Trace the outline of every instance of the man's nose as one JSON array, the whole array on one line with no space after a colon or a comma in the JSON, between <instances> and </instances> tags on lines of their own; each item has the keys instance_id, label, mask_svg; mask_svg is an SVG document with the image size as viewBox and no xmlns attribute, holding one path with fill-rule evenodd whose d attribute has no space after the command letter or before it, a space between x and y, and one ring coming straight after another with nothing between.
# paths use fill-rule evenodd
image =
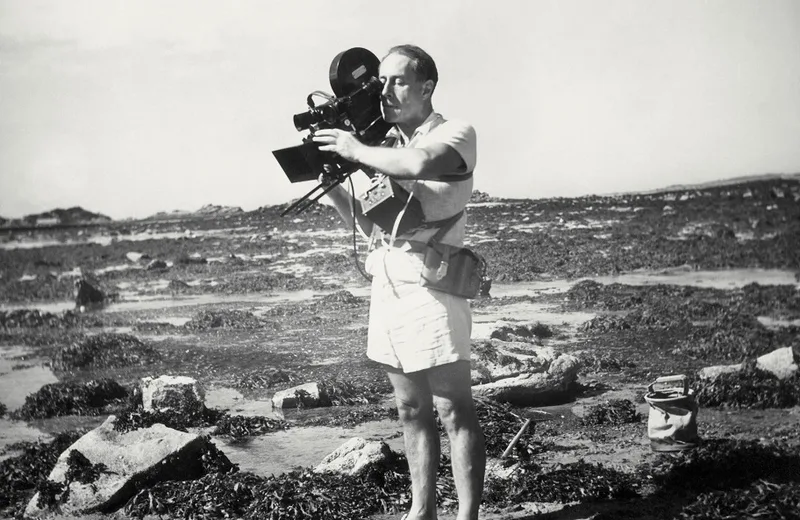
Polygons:
<instances>
[{"instance_id":1,"label":"man's nose","mask_svg":"<svg viewBox=\"0 0 800 520\"><path fill-rule=\"evenodd\" d=\"M382 98L386 98L389 96L390 92L390 84L387 82L382 85L381 96Z\"/></svg>"}]
</instances>

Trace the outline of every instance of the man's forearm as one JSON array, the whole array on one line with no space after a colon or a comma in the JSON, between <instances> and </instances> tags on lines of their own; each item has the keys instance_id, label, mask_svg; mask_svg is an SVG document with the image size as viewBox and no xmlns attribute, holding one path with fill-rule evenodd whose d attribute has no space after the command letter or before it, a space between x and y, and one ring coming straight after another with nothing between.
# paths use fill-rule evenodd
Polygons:
<instances>
[{"instance_id":1,"label":"man's forearm","mask_svg":"<svg viewBox=\"0 0 800 520\"><path fill-rule=\"evenodd\" d=\"M425 180L427 171L426 167L430 159L429 154L425 149L411 148L396 148L374 147L363 145L357 149L355 156L356 162L367 166L396 179L416 179Z\"/></svg>"},{"instance_id":2,"label":"man's forearm","mask_svg":"<svg viewBox=\"0 0 800 520\"><path fill-rule=\"evenodd\" d=\"M352 226L355 219L363 233L367 236L371 235L372 227L372 222L362 215L358 209L353 210L353 201L352 194L344 186L340 185L328 192L327 196L338 212L348 227Z\"/></svg>"}]
</instances>

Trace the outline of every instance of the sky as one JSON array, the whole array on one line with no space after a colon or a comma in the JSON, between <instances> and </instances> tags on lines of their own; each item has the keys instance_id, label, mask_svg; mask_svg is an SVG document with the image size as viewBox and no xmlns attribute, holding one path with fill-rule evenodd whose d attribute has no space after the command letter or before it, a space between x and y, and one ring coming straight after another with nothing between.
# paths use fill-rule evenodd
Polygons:
<instances>
[{"instance_id":1,"label":"sky","mask_svg":"<svg viewBox=\"0 0 800 520\"><path fill-rule=\"evenodd\" d=\"M409 0L398 2L305 0L301 2L176 0L0 0L0 216L8 219L74 205L118 219L144 217L160 211L195 210L208 203L250 209L286 202L313 189L314 183L290 183L271 154L272 150L300 144L304 134L294 130L292 115L306 110L306 96L314 90L331 91L327 72L336 54L353 47L365 47L380 57L393 45L410 42L426 49L436 61L441 77L433 98L436 112L473 123L479 140L475 188L496 197L538 198L638 191L759 174L800 172L800 2L793 0Z\"/></svg>"}]
</instances>

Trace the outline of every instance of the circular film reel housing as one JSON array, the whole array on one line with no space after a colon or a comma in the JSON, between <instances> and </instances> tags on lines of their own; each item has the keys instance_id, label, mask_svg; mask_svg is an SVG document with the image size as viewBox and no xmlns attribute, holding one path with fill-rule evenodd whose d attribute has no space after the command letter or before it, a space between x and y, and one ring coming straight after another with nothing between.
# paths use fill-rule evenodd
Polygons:
<instances>
[{"instance_id":1,"label":"circular film reel housing","mask_svg":"<svg viewBox=\"0 0 800 520\"><path fill-rule=\"evenodd\" d=\"M363 86L363 84L373 77L377 78L380 62L378 58L371 51L359 47L355 47L339 53L332 61L329 72L329 78L332 90L336 97L348 96Z\"/></svg>"}]
</instances>

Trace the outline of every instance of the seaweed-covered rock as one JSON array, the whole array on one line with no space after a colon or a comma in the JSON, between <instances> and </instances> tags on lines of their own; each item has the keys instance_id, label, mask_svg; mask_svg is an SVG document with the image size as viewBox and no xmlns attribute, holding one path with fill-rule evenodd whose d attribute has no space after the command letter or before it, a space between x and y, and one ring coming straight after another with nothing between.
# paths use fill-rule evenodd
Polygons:
<instances>
[{"instance_id":1,"label":"seaweed-covered rock","mask_svg":"<svg viewBox=\"0 0 800 520\"><path fill-rule=\"evenodd\" d=\"M122 506L143 486L147 486L163 480L191 478L199 478L204 474L203 455L208 449L209 440L201 436L177 431L160 424L155 424L149 428L126 433L115 431L113 425L115 417L111 416L101 426L81 437L61 455L49 475L48 480L68 487L64 502L59 504L60 514L72 515L96 512L110 512ZM73 451L79 452L92 468L101 468L92 474L96 479L88 483L77 480L70 480L70 456ZM25 512L26 517L40 517L49 514L48 509L40 507L39 492L31 500Z\"/></svg>"},{"instance_id":2,"label":"seaweed-covered rock","mask_svg":"<svg viewBox=\"0 0 800 520\"><path fill-rule=\"evenodd\" d=\"M58 382L45 385L36 392L27 396L22 407L13 412L14 416L25 420L72 415L85 415L92 416L97 415L104 411L104 407L115 402L122 404L129 394L127 389L115 381L107 378L85 382Z\"/></svg>"},{"instance_id":3,"label":"seaweed-covered rock","mask_svg":"<svg viewBox=\"0 0 800 520\"><path fill-rule=\"evenodd\" d=\"M142 403L144 411L172 411L178 413L190 413L194 411L200 411L205 407L204 402L205 397L204 390L195 379L184 376L175 376L163 375L157 378L146 377L141 380Z\"/></svg>"},{"instance_id":4,"label":"seaweed-covered rock","mask_svg":"<svg viewBox=\"0 0 800 520\"><path fill-rule=\"evenodd\" d=\"M31 328L43 327L58 328L64 328L75 326L79 321L79 316L73 311L68 310L60 314L56 314L47 312L43 312L36 309L19 309L8 311L0 311L0 329Z\"/></svg>"},{"instance_id":5,"label":"seaweed-covered rock","mask_svg":"<svg viewBox=\"0 0 800 520\"><path fill-rule=\"evenodd\" d=\"M505 341L532 342L536 339L548 338L553 336L553 330L547 325L539 322L527 324L519 324L517 325L502 321L498 321L495 325L494 329L490 334L490 338Z\"/></svg>"},{"instance_id":6,"label":"seaweed-covered rock","mask_svg":"<svg viewBox=\"0 0 800 520\"><path fill-rule=\"evenodd\" d=\"M712 379L703 380L697 392L697 401L700 406L762 409L767 408L785 408L800 405L800 374L796 373L787 379L781 379L770 373L762 370L757 366L756 362L751 360L743 364L743 368L733 372L723 373Z\"/></svg>"},{"instance_id":7,"label":"seaweed-covered rock","mask_svg":"<svg viewBox=\"0 0 800 520\"><path fill-rule=\"evenodd\" d=\"M323 386L315 382L311 382L276 392L272 398L273 407L277 409L301 407L310 408L324 405L327 399Z\"/></svg>"},{"instance_id":8,"label":"seaweed-covered rock","mask_svg":"<svg viewBox=\"0 0 800 520\"><path fill-rule=\"evenodd\" d=\"M472 378L474 395L525 406L539 406L561 400L572 390L581 366L577 357L567 354L556 354L552 348L534 347L527 343L504 342L499 340L493 340L474 347L472 353Z\"/></svg>"},{"instance_id":9,"label":"seaweed-covered rock","mask_svg":"<svg viewBox=\"0 0 800 520\"><path fill-rule=\"evenodd\" d=\"M96 309L102 307L107 301L107 295L99 286L95 281L82 277L74 282L74 290L75 308L83 311L89 309Z\"/></svg>"},{"instance_id":10,"label":"seaweed-covered rock","mask_svg":"<svg viewBox=\"0 0 800 520\"><path fill-rule=\"evenodd\" d=\"M319 473L340 473L348 475L360 475L369 470L371 466L386 464L389 459L396 456L388 445L382 441L376 441L368 442L365 438L355 437L347 441L323 459L312 471Z\"/></svg>"},{"instance_id":11,"label":"seaweed-covered rock","mask_svg":"<svg viewBox=\"0 0 800 520\"><path fill-rule=\"evenodd\" d=\"M75 369L92 368L108 368L150 364L160 358L157 351L137 338L129 334L107 333L103 333L86 337L67 346L60 348L54 355L52 365L55 370L70 371Z\"/></svg>"},{"instance_id":12,"label":"seaweed-covered rock","mask_svg":"<svg viewBox=\"0 0 800 520\"><path fill-rule=\"evenodd\" d=\"M582 424L591 426L604 425L618 426L624 424L640 422L642 417L636 410L636 408L632 401L625 399L612 399L607 402L591 406L582 420Z\"/></svg>"}]
</instances>

